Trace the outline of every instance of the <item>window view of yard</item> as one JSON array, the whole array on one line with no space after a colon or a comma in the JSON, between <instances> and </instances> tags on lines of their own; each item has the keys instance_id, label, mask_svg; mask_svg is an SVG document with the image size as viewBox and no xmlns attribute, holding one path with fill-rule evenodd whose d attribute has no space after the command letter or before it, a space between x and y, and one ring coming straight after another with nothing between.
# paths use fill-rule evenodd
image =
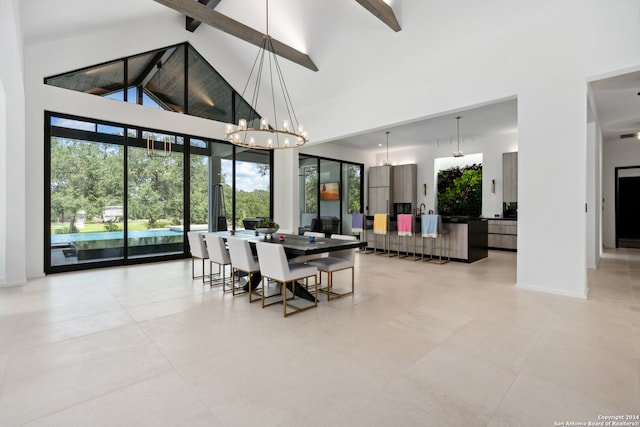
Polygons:
<instances>
[{"instance_id":1,"label":"window view of yard","mask_svg":"<svg viewBox=\"0 0 640 427\"><path fill-rule=\"evenodd\" d=\"M209 230L210 186L210 170L213 165L222 190L218 215L225 217L228 228L232 227L235 212L235 228L243 228L242 218L270 216L270 153L239 152L236 156L235 169L233 158L211 155L210 143L193 139L188 165L189 205L185 206L185 174L184 137L128 129L128 147L125 147L124 128L79 121L52 118L52 135L50 141L50 236L51 254L50 265L54 266L184 253L184 226L186 217L190 229Z\"/></svg>"}]
</instances>

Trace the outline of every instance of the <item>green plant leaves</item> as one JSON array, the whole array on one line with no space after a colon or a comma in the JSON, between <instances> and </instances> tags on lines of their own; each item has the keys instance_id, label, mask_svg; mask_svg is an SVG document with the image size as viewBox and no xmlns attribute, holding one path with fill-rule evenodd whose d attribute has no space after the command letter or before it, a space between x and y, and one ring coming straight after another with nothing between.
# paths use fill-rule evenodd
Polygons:
<instances>
[{"instance_id":1,"label":"green plant leaves","mask_svg":"<svg viewBox=\"0 0 640 427\"><path fill-rule=\"evenodd\" d=\"M438 181L437 185L438 191L438 214L445 216L470 216L477 217L481 215L482 207L482 165L474 164L466 167L455 167L438 172Z\"/></svg>"}]
</instances>

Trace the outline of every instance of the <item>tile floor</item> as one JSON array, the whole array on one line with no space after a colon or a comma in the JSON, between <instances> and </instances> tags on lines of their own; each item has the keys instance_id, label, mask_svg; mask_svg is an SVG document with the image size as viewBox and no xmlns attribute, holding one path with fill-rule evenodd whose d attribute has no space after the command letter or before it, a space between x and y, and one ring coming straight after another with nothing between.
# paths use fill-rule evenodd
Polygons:
<instances>
[{"instance_id":1,"label":"tile floor","mask_svg":"<svg viewBox=\"0 0 640 427\"><path fill-rule=\"evenodd\" d=\"M356 295L327 303L324 296L318 308L284 319L279 305L264 309L242 297L235 297L190 278L190 260L54 275L31 281L24 287L0 290L0 425L57 426L469 426L554 426L554 422L597 421L599 415L640 414L640 250L607 251L598 270L589 271L590 295L588 301L515 289L515 253L491 252L489 258L469 265L458 263L435 265L373 255L357 255ZM336 274L336 284L347 285L348 273Z\"/></svg>"}]
</instances>

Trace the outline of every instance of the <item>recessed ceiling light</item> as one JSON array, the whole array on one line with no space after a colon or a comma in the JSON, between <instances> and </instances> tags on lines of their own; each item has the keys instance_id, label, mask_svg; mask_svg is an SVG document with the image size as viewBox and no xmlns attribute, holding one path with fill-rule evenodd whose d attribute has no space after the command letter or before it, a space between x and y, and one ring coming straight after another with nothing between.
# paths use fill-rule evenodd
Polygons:
<instances>
[{"instance_id":1,"label":"recessed ceiling light","mask_svg":"<svg viewBox=\"0 0 640 427\"><path fill-rule=\"evenodd\" d=\"M382 145L383 144L379 143L378 146L381 147Z\"/></svg>"}]
</instances>

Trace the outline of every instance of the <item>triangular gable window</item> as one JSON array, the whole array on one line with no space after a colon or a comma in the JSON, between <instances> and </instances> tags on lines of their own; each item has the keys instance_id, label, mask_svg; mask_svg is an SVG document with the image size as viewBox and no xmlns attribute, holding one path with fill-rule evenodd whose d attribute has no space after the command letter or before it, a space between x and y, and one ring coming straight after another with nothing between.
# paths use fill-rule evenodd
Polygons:
<instances>
[{"instance_id":1,"label":"triangular gable window","mask_svg":"<svg viewBox=\"0 0 640 427\"><path fill-rule=\"evenodd\" d=\"M234 111L236 116L248 116L252 108L188 42L172 46L49 77L43 79L46 84L136 104L148 106L228 123L235 122Z\"/></svg>"}]
</instances>

